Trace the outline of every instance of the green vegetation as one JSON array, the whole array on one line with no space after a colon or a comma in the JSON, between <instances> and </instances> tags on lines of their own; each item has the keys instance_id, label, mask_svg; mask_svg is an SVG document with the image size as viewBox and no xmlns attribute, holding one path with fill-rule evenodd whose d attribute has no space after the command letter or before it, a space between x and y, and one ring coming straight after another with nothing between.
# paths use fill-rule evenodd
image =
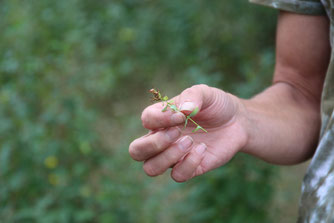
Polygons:
<instances>
[{"instance_id":1,"label":"green vegetation","mask_svg":"<svg viewBox=\"0 0 334 223\"><path fill-rule=\"evenodd\" d=\"M273 168L248 156L239 156L227 165L184 184L178 184L171 181L167 175L152 179L145 175L139 163L133 162L128 154L128 144L136 137L144 133L139 119L141 110L149 104L147 90L155 86L170 95L176 95L184 88L199 83L205 83L247 97L269 84L272 71L275 15L273 11L250 5L245 1L211 0L159 0L155 1L143 0L73 0L41 1L3 0L0 4L1 21L0 56L0 222L103 222L209 222L266 222L272 191Z\"/></svg>"}]
</instances>

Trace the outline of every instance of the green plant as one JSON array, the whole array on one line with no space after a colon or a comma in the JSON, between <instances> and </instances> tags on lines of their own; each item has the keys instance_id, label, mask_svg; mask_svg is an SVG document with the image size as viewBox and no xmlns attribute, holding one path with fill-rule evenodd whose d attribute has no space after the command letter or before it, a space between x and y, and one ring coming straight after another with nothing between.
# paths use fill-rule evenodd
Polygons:
<instances>
[{"instance_id":1,"label":"green plant","mask_svg":"<svg viewBox=\"0 0 334 223\"><path fill-rule=\"evenodd\" d=\"M159 91L155 89L151 89L150 91L153 95L153 100L155 101L162 102L164 106L164 107L161 112L165 112L169 107L172 111L177 112L181 112L179 108L175 105L173 101L169 100L168 96L162 96L160 92L161 91ZM185 129L189 121L190 121L197 126L196 127L193 131L194 132L201 130L207 133L208 132L190 117L192 117L196 115L199 111L199 109L197 106L190 114L186 116L185 125L184 123L184 127Z\"/></svg>"},{"instance_id":2,"label":"green plant","mask_svg":"<svg viewBox=\"0 0 334 223\"><path fill-rule=\"evenodd\" d=\"M138 117L147 100L142 90L154 86L160 86L168 96L193 85L202 83L220 88L243 97L249 97L270 83L273 55L272 49L276 19L273 11L248 4L242 0L215 0L209 1L167 0L148 1L132 0L78 0L36 1L2 0L0 10L1 14L0 59L0 222L13 223L29 222L44 223L68 222L75 223L120 222L125 223L182 222L241 222L254 223L271 221L266 219L272 191L270 184L273 178L269 171L273 167L261 164L246 156L236 159L230 164L186 184L172 183L167 175L152 179L145 177L141 164L133 162L128 155L128 143L145 132Z\"/></svg>"}]
</instances>

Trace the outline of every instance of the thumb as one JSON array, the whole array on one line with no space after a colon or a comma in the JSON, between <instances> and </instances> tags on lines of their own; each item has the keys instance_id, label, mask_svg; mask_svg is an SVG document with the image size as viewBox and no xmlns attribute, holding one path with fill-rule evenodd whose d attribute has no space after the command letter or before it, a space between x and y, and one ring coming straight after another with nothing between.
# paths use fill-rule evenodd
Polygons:
<instances>
[{"instance_id":1,"label":"thumb","mask_svg":"<svg viewBox=\"0 0 334 223\"><path fill-rule=\"evenodd\" d=\"M173 112L169 110L165 112L161 112L163 109L163 103L157 103L146 108L143 112L141 117L142 121L144 127L151 130L181 125L185 120L187 115L188 115L197 108L199 112L212 104L217 101L215 96L218 90L214 90L215 88L210 87L206 85L196 85L185 90L179 95L171 99L180 110L182 112ZM210 112L205 114L211 114ZM200 115L196 116L199 117Z\"/></svg>"},{"instance_id":2,"label":"thumb","mask_svg":"<svg viewBox=\"0 0 334 223\"><path fill-rule=\"evenodd\" d=\"M183 114L188 115L196 109L199 111L203 109L207 106L209 101L211 101L210 98L211 98L212 90L209 86L203 84L201 85L195 85L191 87L184 90L180 95L175 98L175 100L178 105L180 110Z\"/></svg>"},{"instance_id":3,"label":"thumb","mask_svg":"<svg viewBox=\"0 0 334 223\"><path fill-rule=\"evenodd\" d=\"M232 119L237 112L239 105L238 99L234 96L219 89L205 85L201 84L202 85L195 85L183 91L180 95L175 98L175 101L179 107L180 111L185 115L190 115L197 107L199 112L195 116L197 120L204 122L208 126L219 126L228 122Z\"/></svg>"}]
</instances>

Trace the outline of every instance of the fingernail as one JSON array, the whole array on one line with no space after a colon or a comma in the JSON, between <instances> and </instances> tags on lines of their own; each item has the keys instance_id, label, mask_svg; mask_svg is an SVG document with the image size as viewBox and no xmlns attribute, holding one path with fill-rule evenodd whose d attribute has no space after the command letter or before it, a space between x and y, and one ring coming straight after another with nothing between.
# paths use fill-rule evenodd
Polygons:
<instances>
[{"instance_id":1,"label":"fingernail","mask_svg":"<svg viewBox=\"0 0 334 223\"><path fill-rule=\"evenodd\" d=\"M206 148L207 148L205 144L202 143L196 147L195 150L197 154L201 155L205 152Z\"/></svg>"},{"instance_id":2,"label":"fingernail","mask_svg":"<svg viewBox=\"0 0 334 223\"><path fill-rule=\"evenodd\" d=\"M196 107L194 103L192 102L186 102L182 104L180 108L181 111L193 111L195 108Z\"/></svg>"},{"instance_id":3,"label":"fingernail","mask_svg":"<svg viewBox=\"0 0 334 223\"><path fill-rule=\"evenodd\" d=\"M185 120L185 115L180 112L178 112L176 113L171 116L171 120L173 124L179 124L184 122Z\"/></svg>"},{"instance_id":4,"label":"fingernail","mask_svg":"<svg viewBox=\"0 0 334 223\"><path fill-rule=\"evenodd\" d=\"M191 137L190 136L186 136L182 138L178 144L181 150L186 151L193 143L193 141Z\"/></svg>"},{"instance_id":5,"label":"fingernail","mask_svg":"<svg viewBox=\"0 0 334 223\"><path fill-rule=\"evenodd\" d=\"M171 128L167 130L166 134L170 141L172 141L176 139L181 134L180 129L176 128Z\"/></svg>"}]
</instances>

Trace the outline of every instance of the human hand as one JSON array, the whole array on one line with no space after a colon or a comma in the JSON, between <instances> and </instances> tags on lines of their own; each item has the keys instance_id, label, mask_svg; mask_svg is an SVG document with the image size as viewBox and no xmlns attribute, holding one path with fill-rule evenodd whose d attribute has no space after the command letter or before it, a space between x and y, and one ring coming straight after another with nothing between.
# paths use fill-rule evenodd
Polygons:
<instances>
[{"instance_id":1,"label":"human hand","mask_svg":"<svg viewBox=\"0 0 334 223\"><path fill-rule=\"evenodd\" d=\"M162 112L163 107L163 103L157 103L146 108L142 114L142 122L144 127L151 130L148 134L133 141L129 147L129 153L134 160L140 161L144 161L144 171L150 176L156 176L165 172L169 167L173 167L171 177L178 182L182 182L202 174L227 163L246 143L247 137L242 125L242 117L239 117L239 112L241 105L240 101L235 97L219 89L206 86L207 85L196 85L185 90L178 96L171 100L179 107L181 112L176 112L170 111ZM199 112L192 118L209 132L207 133L202 131L192 132L195 126L189 123L185 129L181 130L187 115L191 113L198 106Z\"/></svg>"}]
</instances>

